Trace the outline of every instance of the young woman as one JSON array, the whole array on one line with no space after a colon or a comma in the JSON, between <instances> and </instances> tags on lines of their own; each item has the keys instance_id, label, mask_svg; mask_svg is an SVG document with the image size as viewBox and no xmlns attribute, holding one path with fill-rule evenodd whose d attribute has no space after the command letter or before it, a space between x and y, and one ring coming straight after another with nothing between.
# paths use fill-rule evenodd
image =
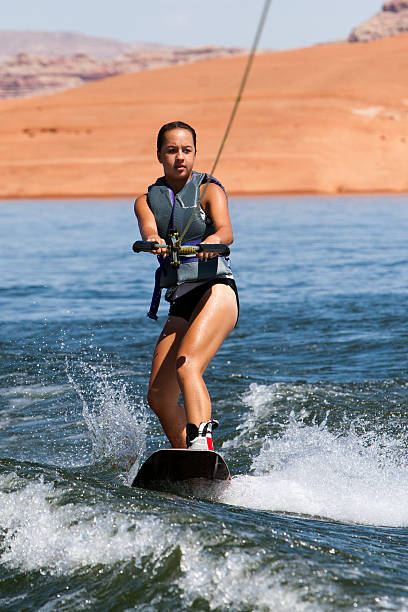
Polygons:
<instances>
[{"instance_id":1,"label":"young woman","mask_svg":"<svg viewBox=\"0 0 408 612\"><path fill-rule=\"evenodd\" d=\"M209 394L203 379L203 374L222 343L236 325L239 306L237 291L228 260L210 253L201 253L195 257L185 258L178 269L170 266L166 251L166 242L174 230L181 236L194 210L194 217L181 244L232 244L233 236L226 194L221 184L211 176L193 171L196 152L196 134L193 128L184 122L173 122L163 125L157 136L157 158L163 167L164 175L148 188L148 193L137 198L134 207L143 241L155 241L164 246L153 252L159 256L160 266L156 274L156 282L167 289L166 298L170 303L169 315L155 347L148 393L148 403L156 414L172 446L178 448L205 449L212 450L212 430L219 424L211 419L211 403ZM160 291L153 300L149 316L156 319L154 302L160 300ZM184 402L184 407L178 403L181 392Z\"/></svg>"}]
</instances>

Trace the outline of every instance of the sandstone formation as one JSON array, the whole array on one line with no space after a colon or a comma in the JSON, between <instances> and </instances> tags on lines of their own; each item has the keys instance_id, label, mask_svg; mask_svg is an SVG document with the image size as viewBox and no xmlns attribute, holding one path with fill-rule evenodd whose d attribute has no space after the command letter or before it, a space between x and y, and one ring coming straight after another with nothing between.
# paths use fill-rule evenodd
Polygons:
<instances>
[{"instance_id":1,"label":"sandstone formation","mask_svg":"<svg viewBox=\"0 0 408 612\"><path fill-rule=\"evenodd\" d=\"M125 73L186 63L207 59L242 54L244 50L237 48L226 48L213 46L192 48L169 48L163 47L128 51L119 57L109 60L98 60L84 53L78 53L71 57L59 57L35 55L20 53L0 64L0 99L35 96L42 94L48 94L79 86L87 82L98 80Z\"/></svg>"},{"instance_id":2,"label":"sandstone formation","mask_svg":"<svg viewBox=\"0 0 408 612\"><path fill-rule=\"evenodd\" d=\"M365 42L381 38L397 35L402 33L408 31L408 0L393 0L383 4L382 11L353 29L349 37L349 42Z\"/></svg>"},{"instance_id":3,"label":"sandstone formation","mask_svg":"<svg viewBox=\"0 0 408 612\"><path fill-rule=\"evenodd\" d=\"M408 71L408 33L360 45L332 44L282 52L264 53L256 57L230 136L215 174L231 193L295 193L408 192L408 177L405 166L408 155L408 97L406 78ZM180 119L193 124L198 132L197 170L209 171L221 141L245 66L246 57L231 57L118 76L94 82L57 94L32 98L0 101L0 197L38 197L111 196L132 197L145 189L162 172L154 154L157 129L165 122Z\"/></svg>"},{"instance_id":4,"label":"sandstone formation","mask_svg":"<svg viewBox=\"0 0 408 612\"><path fill-rule=\"evenodd\" d=\"M71 32L0 30L0 62L20 53L50 57L70 57L80 53L84 53L99 60L110 60L129 52L135 51L166 50L169 46L152 43L130 43L103 37L91 36L79 33Z\"/></svg>"},{"instance_id":5,"label":"sandstone formation","mask_svg":"<svg viewBox=\"0 0 408 612\"><path fill-rule=\"evenodd\" d=\"M390 0L392 1L385 2L383 6L383 11L399 12L400 11L406 9L408 9L408 1L406 0Z\"/></svg>"}]
</instances>

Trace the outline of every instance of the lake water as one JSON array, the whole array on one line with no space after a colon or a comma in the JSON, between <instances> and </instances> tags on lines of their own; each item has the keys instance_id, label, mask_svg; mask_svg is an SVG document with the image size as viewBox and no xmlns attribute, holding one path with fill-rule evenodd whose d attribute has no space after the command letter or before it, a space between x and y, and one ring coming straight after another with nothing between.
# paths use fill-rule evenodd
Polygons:
<instances>
[{"instance_id":1,"label":"lake water","mask_svg":"<svg viewBox=\"0 0 408 612\"><path fill-rule=\"evenodd\" d=\"M0 609L52 611L287 610L408 610L408 326L408 203L406 197L367 196L363 197L232 198L231 213L236 237L232 250L232 264L240 290L241 314L239 324L208 368L206 378L213 400L213 415L221 421L214 440L234 476L231 486L218 501L162 495L128 487L130 456L141 460L166 442L157 421L145 405L151 352L168 308L161 303L159 324L146 318L156 264L152 255L131 253L131 243L139 237L130 201L20 201L0 203L0 352Z\"/></svg>"}]
</instances>

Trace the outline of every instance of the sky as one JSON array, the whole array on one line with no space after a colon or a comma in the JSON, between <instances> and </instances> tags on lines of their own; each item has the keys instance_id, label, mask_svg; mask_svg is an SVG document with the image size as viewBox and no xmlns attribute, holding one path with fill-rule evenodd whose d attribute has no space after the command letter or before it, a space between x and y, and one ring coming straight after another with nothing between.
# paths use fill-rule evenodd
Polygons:
<instances>
[{"instance_id":1,"label":"sky","mask_svg":"<svg viewBox=\"0 0 408 612\"><path fill-rule=\"evenodd\" d=\"M7 30L72 31L91 35L107 37L129 42L153 42L186 46L197 46L211 44L229 46L250 47L265 0L186 0L177 2L168 0L0 0L0 29ZM284 49L301 47L346 38L353 27L377 13L382 7L382 0L273 0L260 46L267 49Z\"/></svg>"}]
</instances>

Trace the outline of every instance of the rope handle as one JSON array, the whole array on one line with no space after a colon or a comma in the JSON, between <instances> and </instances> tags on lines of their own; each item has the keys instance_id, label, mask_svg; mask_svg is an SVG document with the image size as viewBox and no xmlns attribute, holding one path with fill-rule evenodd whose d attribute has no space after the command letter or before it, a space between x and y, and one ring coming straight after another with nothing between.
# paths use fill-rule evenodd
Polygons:
<instances>
[{"instance_id":1,"label":"rope handle","mask_svg":"<svg viewBox=\"0 0 408 612\"><path fill-rule=\"evenodd\" d=\"M205 244L193 245L188 245L180 246L177 250L179 255L190 255L200 253L215 253L219 255L229 256L230 250L228 246L224 244L211 244L203 243ZM163 248L165 246L153 241L135 241L132 248L135 253L144 252L151 252L159 248ZM171 253L171 247L167 246L167 253Z\"/></svg>"}]
</instances>

